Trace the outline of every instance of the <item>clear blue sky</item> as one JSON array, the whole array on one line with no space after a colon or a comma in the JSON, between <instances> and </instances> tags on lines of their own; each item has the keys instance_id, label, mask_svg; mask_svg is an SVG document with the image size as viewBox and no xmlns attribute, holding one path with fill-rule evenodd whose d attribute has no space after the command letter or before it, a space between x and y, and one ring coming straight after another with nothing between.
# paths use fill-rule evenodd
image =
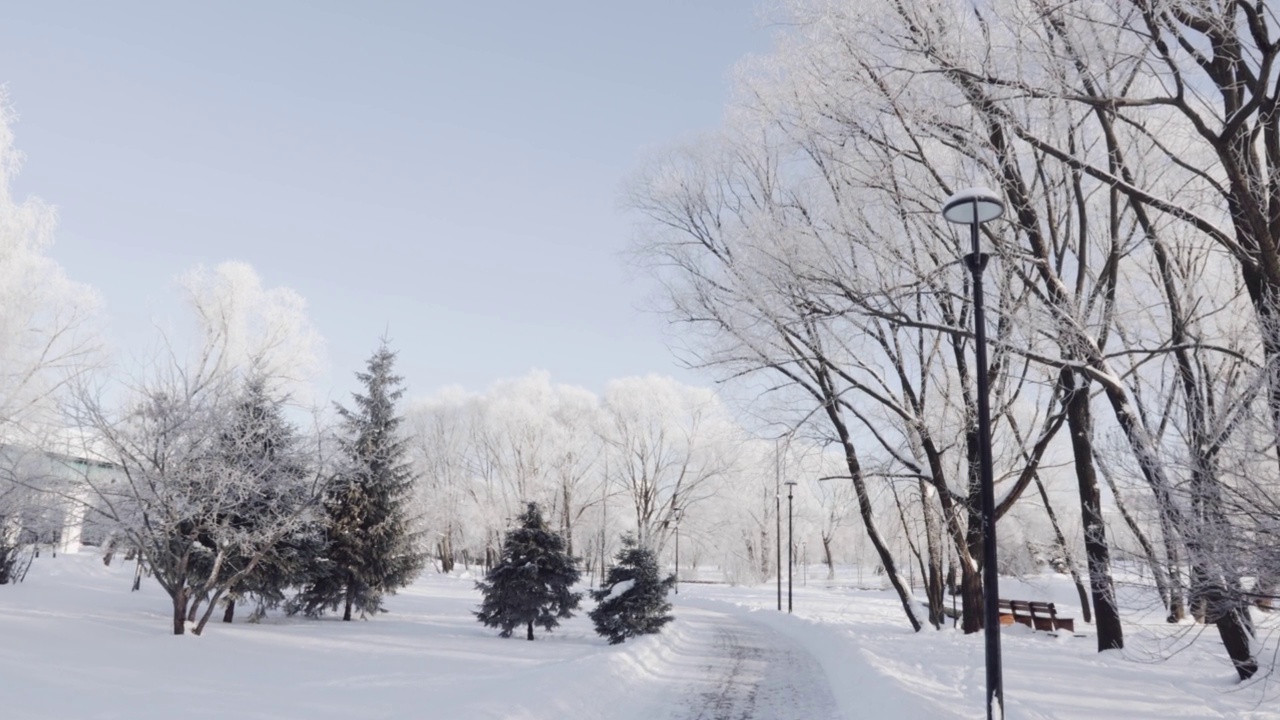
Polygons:
<instances>
[{"instance_id":1,"label":"clear blue sky","mask_svg":"<svg viewBox=\"0 0 1280 720\"><path fill-rule=\"evenodd\" d=\"M545 368L555 380L600 390L609 378L652 372L669 373L691 382L707 380L679 370L664 343L663 322L636 309L648 288L625 269L621 256L632 222L618 205L619 187L650 149L716 126L729 95L732 65L745 54L767 52L772 32L754 0L655 0L648 2L319 2L315 0L200 3L81 0L7 3L0 11L0 77L19 116L16 145L28 155L15 189L59 206L60 226L52 253L73 278L96 286L105 298L114 334L126 349L149 342L157 304L173 300L172 277L198 264L240 259L254 265L267 287L289 286L303 295L328 346L332 386L344 393L387 327L414 396L451 383L478 391L496 379Z\"/></svg>"}]
</instances>

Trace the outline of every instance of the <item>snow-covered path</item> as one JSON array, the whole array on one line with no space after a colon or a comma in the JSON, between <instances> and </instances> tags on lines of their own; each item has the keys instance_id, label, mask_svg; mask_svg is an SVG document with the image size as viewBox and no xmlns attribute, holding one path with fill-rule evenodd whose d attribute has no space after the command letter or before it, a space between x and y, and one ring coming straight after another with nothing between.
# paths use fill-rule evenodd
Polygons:
<instances>
[{"instance_id":1,"label":"snow-covered path","mask_svg":"<svg viewBox=\"0 0 1280 720\"><path fill-rule=\"evenodd\" d=\"M813 657L793 640L758 622L752 622L749 614L717 611L703 606L681 605L679 613L684 632L676 675L683 681L677 693L677 717L683 720L747 720L753 718L820 720L839 717L826 675Z\"/></svg>"}]
</instances>

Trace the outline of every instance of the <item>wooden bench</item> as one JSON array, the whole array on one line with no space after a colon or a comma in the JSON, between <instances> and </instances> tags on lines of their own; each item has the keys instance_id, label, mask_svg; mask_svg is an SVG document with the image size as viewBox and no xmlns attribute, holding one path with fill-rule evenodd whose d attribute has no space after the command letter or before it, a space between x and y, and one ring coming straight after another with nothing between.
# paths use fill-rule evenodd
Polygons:
<instances>
[{"instance_id":1,"label":"wooden bench","mask_svg":"<svg viewBox=\"0 0 1280 720\"><path fill-rule=\"evenodd\" d=\"M1000 622L1002 626L1018 623L1041 631L1056 632L1061 629L1074 633L1074 619L1058 617L1054 602L1042 602L999 599Z\"/></svg>"}]
</instances>

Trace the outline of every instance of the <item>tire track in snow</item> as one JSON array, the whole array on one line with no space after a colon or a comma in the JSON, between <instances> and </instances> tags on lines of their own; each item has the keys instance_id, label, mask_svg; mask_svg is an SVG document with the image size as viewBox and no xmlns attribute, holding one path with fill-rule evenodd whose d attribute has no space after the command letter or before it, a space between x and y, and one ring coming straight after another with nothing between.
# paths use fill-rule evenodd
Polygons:
<instances>
[{"instance_id":1,"label":"tire track in snow","mask_svg":"<svg viewBox=\"0 0 1280 720\"><path fill-rule=\"evenodd\" d=\"M679 700L680 712L675 716L683 720L824 720L838 717L836 704L829 687L827 677L815 659L789 638L746 617L700 608L681 606L676 613L685 626L692 646L687 649L689 674L684 679L684 697Z\"/></svg>"}]
</instances>

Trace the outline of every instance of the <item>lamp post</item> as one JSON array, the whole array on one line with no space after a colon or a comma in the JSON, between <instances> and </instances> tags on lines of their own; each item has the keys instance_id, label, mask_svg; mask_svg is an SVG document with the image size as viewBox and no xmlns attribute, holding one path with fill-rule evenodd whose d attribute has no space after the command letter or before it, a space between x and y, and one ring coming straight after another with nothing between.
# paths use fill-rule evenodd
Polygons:
<instances>
[{"instance_id":1,"label":"lamp post","mask_svg":"<svg viewBox=\"0 0 1280 720\"><path fill-rule=\"evenodd\" d=\"M678 587L679 577L679 544L680 534L679 536L680 524L684 511L678 508L673 511L675 538L675 570L674 577L675 581L673 586L676 595L679 591Z\"/></svg>"},{"instance_id":2,"label":"lamp post","mask_svg":"<svg viewBox=\"0 0 1280 720\"><path fill-rule=\"evenodd\" d=\"M782 558L781 543L781 507L780 503L781 499L780 488L781 477L780 460L780 439L775 441L775 512L776 530L775 535L776 539L777 603L777 610L782 611L782 573L781 562Z\"/></svg>"},{"instance_id":3,"label":"lamp post","mask_svg":"<svg viewBox=\"0 0 1280 720\"><path fill-rule=\"evenodd\" d=\"M947 199L942 210L943 217L951 223L969 225L971 232L971 252L964 257L973 277L973 298L975 334L980 475L982 508L984 617L987 686L986 699L988 720L1003 720L1004 706L999 621L994 488L990 427L989 390L987 374L986 331L983 303L983 273L988 256L979 251L979 225L1002 216L1004 205L993 191L979 187L960 191Z\"/></svg>"},{"instance_id":4,"label":"lamp post","mask_svg":"<svg viewBox=\"0 0 1280 720\"><path fill-rule=\"evenodd\" d=\"M793 606L792 595L792 574L794 555L793 530L793 491L794 487L797 483L794 481L787 481L788 491L788 563L787 586L787 611L790 615Z\"/></svg>"}]
</instances>

